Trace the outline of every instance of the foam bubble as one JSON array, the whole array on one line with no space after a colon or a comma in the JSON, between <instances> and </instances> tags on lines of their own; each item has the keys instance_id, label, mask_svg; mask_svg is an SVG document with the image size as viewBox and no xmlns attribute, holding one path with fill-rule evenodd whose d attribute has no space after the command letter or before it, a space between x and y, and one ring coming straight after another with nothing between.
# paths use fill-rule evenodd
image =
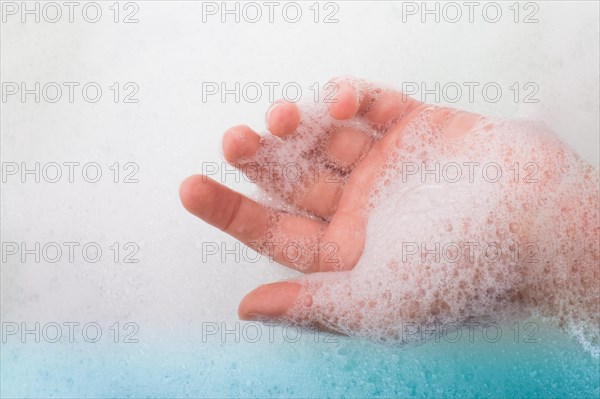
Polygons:
<instances>
[{"instance_id":1,"label":"foam bubble","mask_svg":"<svg viewBox=\"0 0 600 399\"><path fill-rule=\"evenodd\" d=\"M315 274L307 277L307 291L313 298L308 309L300 303L295 311L300 320L312 319L322 326L354 336L385 342L404 340L401 333L403 323L417 323L422 326L463 322L475 319L506 320L534 315L555 320L578 339L594 356L599 356L598 251L598 173L540 123L482 117L466 136L458 138L443 137L443 129L455 113L448 113L447 118L435 121L433 107L424 110L406 126L371 192L369 220L364 251L358 263L350 273ZM267 146L252 160L261 163L269 162L282 165L293 162L305 177L316 167L322 170L332 167L326 153L327 139L335 127L348 126L360 129L375 138L380 138L379 130L358 118L348 122L333 121L324 106L314 105L302 107L302 123L294 135L284 140L274 137L266 138ZM307 189L306 182L282 179L274 184L273 180L263 181L262 185L272 203L285 204L293 193Z\"/></svg>"}]
</instances>

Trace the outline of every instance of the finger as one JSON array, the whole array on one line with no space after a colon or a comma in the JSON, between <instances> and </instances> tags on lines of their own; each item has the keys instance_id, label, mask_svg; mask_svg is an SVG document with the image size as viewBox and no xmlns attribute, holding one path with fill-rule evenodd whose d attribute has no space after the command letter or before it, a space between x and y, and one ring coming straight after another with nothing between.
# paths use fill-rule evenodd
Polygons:
<instances>
[{"instance_id":1,"label":"finger","mask_svg":"<svg viewBox=\"0 0 600 399\"><path fill-rule=\"evenodd\" d=\"M330 106L330 113L332 117L343 120L351 118L358 115L365 118L373 124L384 127L389 124L401 118L423 103L414 99L401 92L385 88L379 87L375 84L358 79L346 78L347 79L334 81L338 90L334 97L335 101Z\"/></svg>"},{"instance_id":2,"label":"finger","mask_svg":"<svg viewBox=\"0 0 600 399\"><path fill-rule=\"evenodd\" d=\"M279 191L283 190L283 183L281 173L282 168L274 164L266 154L276 153L278 149L283 143L277 138L268 136L262 137L246 125L239 125L229 129L224 133L222 141L222 148L224 156L227 162L231 164L244 173L251 181L256 183L264 189L270 191Z\"/></svg>"},{"instance_id":3,"label":"finger","mask_svg":"<svg viewBox=\"0 0 600 399\"><path fill-rule=\"evenodd\" d=\"M340 82L335 82L336 92L333 97L332 102L329 108L330 115L337 120L346 120L355 116L358 111L360 103L359 92L350 82L338 81Z\"/></svg>"},{"instance_id":4,"label":"finger","mask_svg":"<svg viewBox=\"0 0 600 399\"><path fill-rule=\"evenodd\" d=\"M274 135L280 137L284 137L294 132L298 127L300 123L300 112L297 106L293 103L282 101L278 101L271 106L267 112L267 117L266 115L268 130Z\"/></svg>"},{"instance_id":5,"label":"finger","mask_svg":"<svg viewBox=\"0 0 600 399\"><path fill-rule=\"evenodd\" d=\"M275 321L284 322L305 327L317 327L322 330L332 331L348 335L352 331L356 331L361 319L360 310L354 307L351 286L350 273L319 273L290 280L263 285L252 291L243 298L238 308L238 314L241 320Z\"/></svg>"},{"instance_id":6,"label":"finger","mask_svg":"<svg viewBox=\"0 0 600 399\"><path fill-rule=\"evenodd\" d=\"M373 144L368 152L355 168L344 188L344 195L339 200L335 213L332 217L323 237L323 242L336 242L341 243L337 257L344 261L340 264L325 264L322 271L345 270L351 270L357 263L363 251L366 238L366 231L370 207L371 190L378 181L390 154L393 153L393 146L397 145L401 132L409 121L410 116L393 128L391 132ZM354 245L342 245L351 241ZM328 266L334 266L334 269L327 269ZM352 237L347 233L352 231Z\"/></svg>"},{"instance_id":7,"label":"finger","mask_svg":"<svg viewBox=\"0 0 600 399\"><path fill-rule=\"evenodd\" d=\"M232 165L244 173L249 180L259 185L262 189L285 200L283 193L287 186L282 173L283 166L271 161L271 157L266 155L274 153L284 144L278 138L266 136L262 137L249 127L245 125L239 125L229 129L224 133L222 141L222 148L225 160Z\"/></svg>"},{"instance_id":8,"label":"finger","mask_svg":"<svg viewBox=\"0 0 600 399\"><path fill-rule=\"evenodd\" d=\"M276 261L287 266L303 272L311 272L320 270L324 257L320 256L321 248L318 244L325 226L322 222L268 208L202 175L195 175L187 178L182 184L180 190L180 197L183 205L191 213L212 225L222 230L252 248L260 252L266 252Z\"/></svg>"},{"instance_id":9,"label":"finger","mask_svg":"<svg viewBox=\"0 0 600 399\"><path fill-rule=\"evenodd\" d=\"M365 95L364 102L370 104L365 113L365 118L369 121L377 125L384 126L388 125L402 118L408 114L413 110L422 104L422 103L400 92L391 90L373 90Z\"/></svg>"},{"instance_id":10,"label":"finger","mask_svg":"<svg viewBox=\"0 0 600 399\"><path fill-rule=\"evenodd\" d=\"M253 156L259 148L261 139L259 135L246 125L238 125L227 130L223 136L222 141L222 146L224 157L229 163L234 164L246 158Z\"/></svg>"},{"instance_id":11,"label":"finger","mask_svg":"<svg viewBox=\"0 0 600 399\"><path fill-rule=\"evenodd\" d=\"M273 161L270 154L274 154L282 147L288 144L293 145L274 137L266 137L262 138L248 126L240 125L227 130L222 141L224 157L229 162L246 174L249 179L257 184L264 190L303 211L323 219L328 219L335 211L337 203L342 193L344 179L336 170L325 168L315 156L312 169L308 170L303 166L306 162L297 162L287 159L283 165ZM358 139L352 146L339 133L331 149L339 149L336 154L345 162L354 162L351 158L357 158L361 150L357 147ZM345 135L360 134L368 141L368 138L357 131ZM359 152L353 154L349 152L355 150Z\"/></svg>"},{"instance_id":12,"label":"finger","mask_svg":"<svg viewBox=\"0 0 600 399\"><path fill-rule=\"evenodd\" d=\"M238 314L241 320L275 320L284 317L297 300L301 289L300 283L292 281L286 281L268 284L259 287L247 294L242 300L238 308Z\"/></svg>"}]
</instances>

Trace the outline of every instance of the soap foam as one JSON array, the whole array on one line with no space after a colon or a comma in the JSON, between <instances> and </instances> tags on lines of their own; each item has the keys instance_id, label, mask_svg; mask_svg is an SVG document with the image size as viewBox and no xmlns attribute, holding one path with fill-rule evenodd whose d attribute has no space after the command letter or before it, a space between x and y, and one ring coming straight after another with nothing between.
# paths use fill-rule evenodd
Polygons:
<instances>
[{"instance_id":1,"label":"soap foam","mask_svg":"<svg viewBox=\"0 0 600 399\"><path fill-rule=\"evenodd\" d=\"M307 276L305 292L313 298L309 306L300 300L293 312L295 322L310 320L323 327L350 335L383 342L406 342L401 330L404 323L416 323L421 326L444 325L478 319L505 321L516 317L539 316L554 320L571 333L595 356L599 356L598 259L598 173L540 123L481 117L468 135L450 140L441 133L452 114L445 120L434 122L434 107L425 110L407 125L372 191L370 202L366 206L370 213L363 255L351 273L320 273ZM328 136L335 127L351 126L379 139L379 130L359 118L345 123L332 119L323 105L309 104L301 107L302 123L294 135L283 140L270 135L265 136L263 149L248 162L284 165L293 163L306 177L333 167L325 154ZM289 211L303 213L287 203L291 196L306 189L306 182L271 175L257 181L265 191L264 201ZM285 237L273 226L272 237L281 243L294 237Z\"/></svg>"}]
</instances>

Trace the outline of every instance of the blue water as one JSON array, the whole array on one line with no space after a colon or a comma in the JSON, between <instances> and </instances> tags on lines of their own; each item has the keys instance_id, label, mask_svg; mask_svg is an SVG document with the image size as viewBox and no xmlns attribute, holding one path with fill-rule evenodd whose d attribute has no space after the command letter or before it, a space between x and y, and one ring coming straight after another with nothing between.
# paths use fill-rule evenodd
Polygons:
<instances>
[{"instance_id":1,"label":"blue water","mask_svg":"<svg viewBox=\"0 0 600 399\"><path fill-rule=\"evenodd\" d=\"M600 363L576 342L557 330L547 328L535 335L537 342L528 342L523 334L515 339L514 332L504 328L500 342L490 342L475 331L473 342L465 335L454 343L441 339L437 343L433 340L414 346L392 347L345 338L337 338L305 332L296 343L294 336L284 339L280 329L274 329L274 339L264 337L256 343L237 341L235 336L201 338L200 333L176 338L154 334L140 334L138 343L86 342L64 343L21 343L19 339L9 339L1 346L1 398L24 397L41 398L167 397L477 397L557 397L600 397Z\"/></svg>"}]
</instances>

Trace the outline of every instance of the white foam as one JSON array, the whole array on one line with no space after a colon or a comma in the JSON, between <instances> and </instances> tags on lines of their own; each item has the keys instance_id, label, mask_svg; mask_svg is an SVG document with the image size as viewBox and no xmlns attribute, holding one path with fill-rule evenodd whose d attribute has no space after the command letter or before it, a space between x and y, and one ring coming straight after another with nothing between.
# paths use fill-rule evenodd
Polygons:
<instances>
[{"instance_id":1,"label":"white foam","mask_svg":"<svg viewBox=\"0 0 600 399\"><path fill-rule=\"evenodd\" d=\"M489 318L500 321L517 316L539 315L556 320L597 357L599 352L598 285L598 172L582 160L542 124L524 121L482 118L465 138L449 139L442 136L440 126L433 126L429 108L408 125L378 184L373 189L365 250L357 265L349 274L329 273L308 276L306 289L314 297L310 308L297 307L298 319L312 319L327 328L374 340L398 342L403 323L414 322L424 325L459 323L476 318ZM320 166L326 165L325 148L330 127L342 124L331 119L323 106L303 107L303 122L296 135L283 143L279 141L257 156L258 160L284 163L294 160L305 173L313 166L312 153ZM270 196L298 189L298 184L288 184L271 191ZM354 127L359 126L375 134L363 121L353 121ZM429 173L437 163L439 174ZM423 249L435 252L425 256Z\"/></svg>"}]
</instances>

